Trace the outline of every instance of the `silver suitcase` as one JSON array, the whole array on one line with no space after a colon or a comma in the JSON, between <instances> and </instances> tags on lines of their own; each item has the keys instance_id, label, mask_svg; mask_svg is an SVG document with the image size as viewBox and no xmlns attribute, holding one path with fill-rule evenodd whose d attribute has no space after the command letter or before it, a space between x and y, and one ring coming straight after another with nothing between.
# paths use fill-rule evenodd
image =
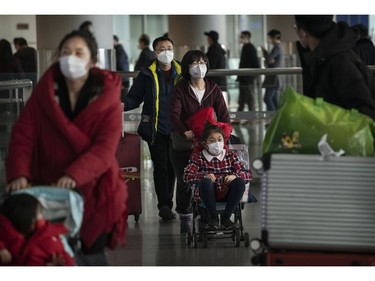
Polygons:
<instances>
[{"instance_id":1,"label":"silver suitcase","mask_svg":"<svg viewBox=\"0 0 375 281\"><path fill-rule=\"evenodd\" d=\"M262 181L262 233L268 247L274 249L318 250L356 252L375 252L375 158L369 157L342 157L325 159L319 155L272 154L270 160L270 169L263 174Z\"/></svg>"}]
</instances>

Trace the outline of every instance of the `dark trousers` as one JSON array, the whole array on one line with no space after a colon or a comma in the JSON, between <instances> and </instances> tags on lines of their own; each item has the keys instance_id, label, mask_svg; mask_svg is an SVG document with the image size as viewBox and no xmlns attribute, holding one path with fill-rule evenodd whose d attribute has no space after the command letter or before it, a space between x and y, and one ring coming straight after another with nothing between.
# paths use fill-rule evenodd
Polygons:
<instances>
[{"instance_id":1,"label":"dark trousers","mask_svg":"<svg viewBox=\"0 0 375 281\"><path fill-rule=\"evenodd\" d=\"M265 92L264 101L266 103L267 111L272 111L276 110L278 103L278 88L276 87L267 87Z\"/></svg>"},{"instance_id":2,"label":"dark trousers","mask_svg":"<svg viewBox=\"0 0 375 281\"><path fill-rule=\"evenodd\" d=\"M170 136L168 135L164 135L158 132L156 135L154 144L152 145L149 144L149 148L154 169L153 173L154 183L156 193L158 201L158 208L165 205L172 209L173 205L173 197L175 180L175 176L173 168L172 163L169 156Z\"/></svg>"},{"instance_id":3,"label":"dark trousers","mask_svg":"<svg viewBox=\"0 0 375 281\"><path fill-rule=\"evenodd\" d=\"M224 217L229 218L234 211L241 199L245 190L245 181L241 178L236 178L229 184L227 196L223 200L218 201L226 202L226 206L224 211L222 215ZM218 217L218 213L216 209L216 205L215 188L214 184L211 180L207 178L203 178L198 185L200 197L206 208L211 218L215 218Z\"/></svg>"},{"instance_id":4,"label":"dark trousers","mask_svg":"<svg viewBox=\"0 0 375 281\"><path fill-rule=\"evenodd\" d=\"M242 82L240 82L239 87L239 94L238 105L239 103L238 111L243 111L246 104L248 105L248 110L250 111L254 110L254 90L253 83L251 82L246 82L248 83Z\"/></svg>"},{"instance_id":5,"label":"dark trousers","mask_svg":"<svg viewBox=\"0 0 375 281\"><path fill-rule=\"evenodd\" d=\"M184 169L187 165L190 158L191 151L176 151L170 145L170 157L172 162L176 177L177 181L176 198L176 206L177 204L176 211L180 214L188 214L192 213L192 196L193 194L190 185L183 182L183 177Z\"/></svg>"}]
</instances>

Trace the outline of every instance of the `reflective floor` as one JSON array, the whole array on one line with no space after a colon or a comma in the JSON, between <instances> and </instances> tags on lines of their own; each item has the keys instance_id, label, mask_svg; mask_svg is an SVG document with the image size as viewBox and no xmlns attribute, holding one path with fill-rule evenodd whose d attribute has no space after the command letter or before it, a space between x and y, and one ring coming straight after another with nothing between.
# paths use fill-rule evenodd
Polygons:
<instances>
[{"instance_id":1,"label":"reflective floor","mask_svg":"<svg viewBox=\"0 0 375 281\"><path fill-rule=\"evenodd\" d=\"M201 266L219 266L226 265L235 266L251 265L250 261L252 254L250 249L245 247L242 242L240 248L236 248L232 239L213 240L209 240L208 244L208 248L199 247L196 249L190 247L185 244L185 236L181 236L179 232L179 218L172 222L166 223L160 222L158 216L156 196L154 189L152 177L152 165L147 148L144 144L143 146L142 189L142 204L143 211L137 224L134 220L134 216L129 216L126 238L126 246L117 248L115 251L108 252L108 256L110 265L127 266L137 266L141 265L150 266L162 265L163 266L173 265L180 266L188 265ZM260 185L259 176L254 174L254 180L251 187L259 202L246 204L243 211L243 222L245 231L249 233L251 239L256 237L260 238ZM260 123L234 125L235 134L241 137L245 143L249 145L250 158L254 159L260 155L260 149L264 124Z\"/></svg>"}]
</instances>

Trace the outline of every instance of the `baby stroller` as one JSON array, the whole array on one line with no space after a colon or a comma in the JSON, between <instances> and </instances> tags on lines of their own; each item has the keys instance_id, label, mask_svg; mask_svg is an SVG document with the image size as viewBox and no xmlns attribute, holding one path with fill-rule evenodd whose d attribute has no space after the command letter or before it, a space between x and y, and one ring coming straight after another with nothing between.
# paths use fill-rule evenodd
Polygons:
<instances>
[{"instance_id":1,"label":"baby stroller","mask_svg":"<svg viewBox=\"0 0 375 281\"><path fill-rule=\"evenodd\" d=\"M248 232L244 232L242 217L242 210L246 202L258 202L254 195L250 191L250 182L245 186L245 191L241 200L233 213L236 226L232 228L225 228L213 229L207 228L206 216L207 212L203 203L193 198L193 217L192 232L188 232L186 235L186 245L194 247L195 249L201 241L203 248L207 248L209 239L224 239L231 238L237 248L240 246L241 242L244 242L245 247L248 247L250 243L249 234ZM240 159L244 162L246 167L249 167L249 158L247 145L243 144L229 144L228 147L231 150L236 152ZM226 203L224 202L216 202L216 208L219 214L220 214L224 211ZM196 184L192 184L193 194L198 187Z\"/></svg>"},{"instance_id":2,"label":"baby stroller","mask_svg":"<svg viewBox=\"0 0 375 281\"><path fill-rule=\"evenodd\" d=\"M35 187L23 189L18 191L13 192L10 196L22 193L26 193L38 199L42 207L42 212L46 220L50 221L52 223L64 223L64 225L69 231L66 236L61 236L62 241L66 252L73 256L77 251L80 248L78 244L79 240L79 233L83 218L83 198L76 192L68 189L45 186L35 186Z\"/></svg>"}]
</instances>

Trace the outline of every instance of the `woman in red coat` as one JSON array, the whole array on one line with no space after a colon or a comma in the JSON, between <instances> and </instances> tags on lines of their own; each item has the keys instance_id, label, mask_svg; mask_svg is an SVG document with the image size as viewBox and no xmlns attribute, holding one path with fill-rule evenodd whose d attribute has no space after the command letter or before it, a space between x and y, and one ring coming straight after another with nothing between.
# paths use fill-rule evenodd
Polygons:
<instances>
[{"instance_id":1,"label":"woman in red coat","mask_svg":"<svg viewBox=\"0 0 375 281\"><path fill-rule=\"evenodd\" d=\"M120 101L121 85L121 78L112 72L96 68L97 56L97 46L95 38L87 32L74 31L64 37L59 46L59 61L50 67L39 81L31 97L13 128L6 164L8 191L21 189L30 185L55 185L62 188L76 189L84 197L84 217L80 234L83 252L93 259L101 259L100 263L106 263L104 256L105 245L113 249L118 241L124 242L126 222L126 208L127 194L125 184L120 176L115 154L122 127L122 110Z\"/></svg>"}]
</instances>

